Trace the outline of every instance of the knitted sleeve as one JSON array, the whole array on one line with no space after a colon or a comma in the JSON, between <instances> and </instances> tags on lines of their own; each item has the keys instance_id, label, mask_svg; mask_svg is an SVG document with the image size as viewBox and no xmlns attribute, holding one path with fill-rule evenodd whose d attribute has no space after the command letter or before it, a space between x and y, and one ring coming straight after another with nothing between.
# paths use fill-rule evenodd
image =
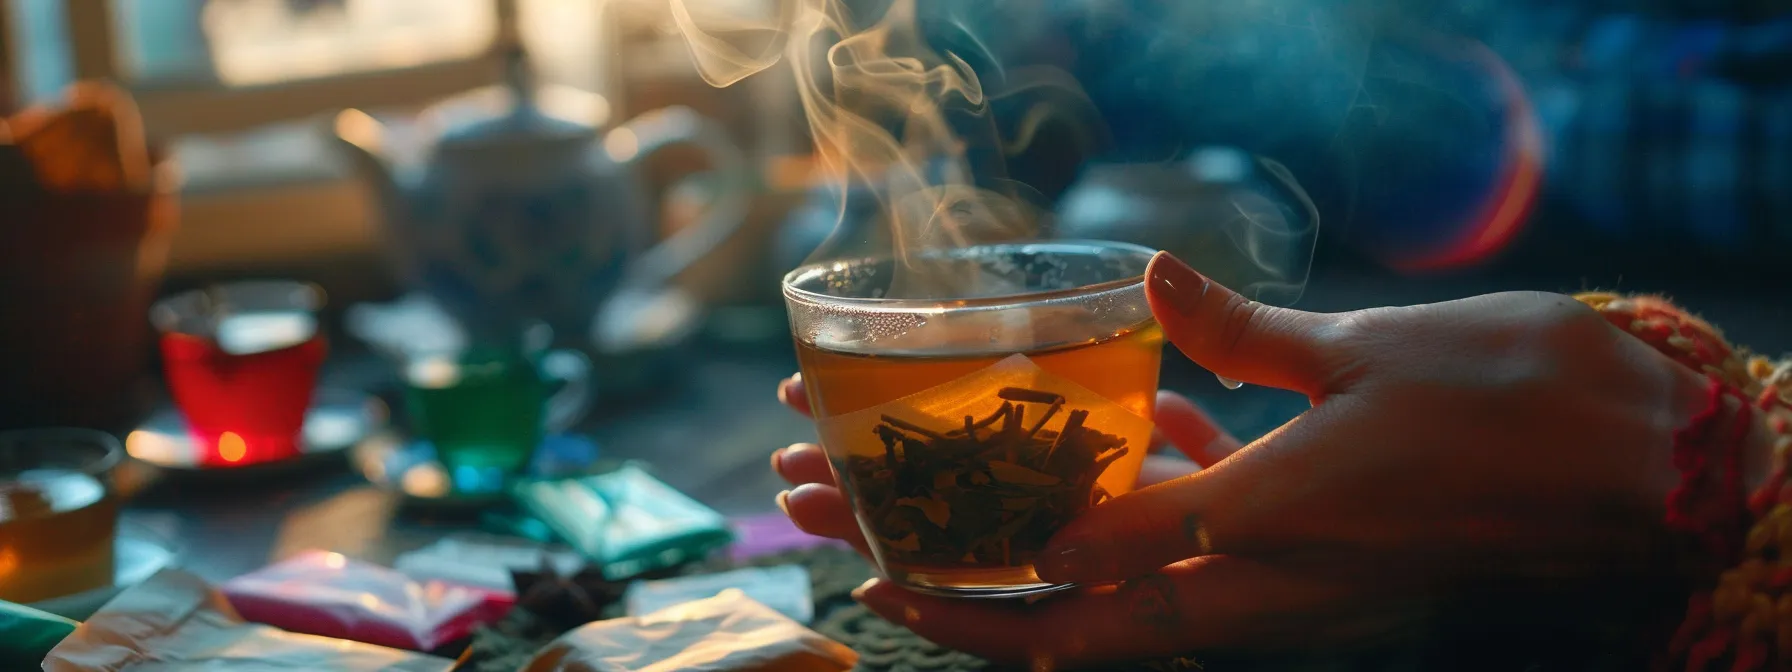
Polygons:
<instances>
[{"instance_id":1,"label":"knitted sleeve","mask_svg":"<svg viewBox=\"0 0 1792 672\"><path fill-rule=\"evenodd\" d=\"M1669 498L1668 523L1673 529L1697 532L1716 569L1695 588L1679 631L1662 649L1668 669L1743 671L1792 668L1792 485L1787 482L1787 453L1792 450L1792 358L1777 362L1730 344L1716 328L1661 297L1589 293L1575 297L1601 313L1608 321L1690 369L1704 373L1712 380L1712 406L1676 437L1674 461L1683 474L1710 466L1723 449L1736 450L1745 435L1733 429L1716 429L1724 395L1738 398L1734 415L1745 432L1758 413L1773 436L1770 473L1762 488L1743 500L1739 491L1711 488L1700 490L1683 487L1695 481L1689 475ZM1736 482L1738 468L1732 460L1727 474L1705 481ZM1699 515L1721 512L1686 525L1689 510Z\"/></svg>"}]
</instances>

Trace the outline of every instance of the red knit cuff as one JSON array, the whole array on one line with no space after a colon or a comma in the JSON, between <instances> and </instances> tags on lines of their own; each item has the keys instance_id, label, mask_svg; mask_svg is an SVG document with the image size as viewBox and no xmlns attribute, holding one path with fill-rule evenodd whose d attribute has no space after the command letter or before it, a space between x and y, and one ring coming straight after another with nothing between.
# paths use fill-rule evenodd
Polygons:
<instances>
[{"instance_id":1,"label":"red knit cuff","mask_svg":"<svg viewBox=\"0 0 1792 672\"><path fill-rule=\"evenodd\" d=\"M1721 568L1735 565L1749 518L1748 502L1742 481L1743 448L1751 425L1751 402L1738 390L1713 376L1708 383L1705 407L1695 415L1687 426L1675 433L1672 460L1681 477L1679 484L1667 496L1666 525L1698 539L1708 557ZM1724 400L1727 395L1740 401L1738 415L1726 419Z\"/></svg>"}]
</instances>

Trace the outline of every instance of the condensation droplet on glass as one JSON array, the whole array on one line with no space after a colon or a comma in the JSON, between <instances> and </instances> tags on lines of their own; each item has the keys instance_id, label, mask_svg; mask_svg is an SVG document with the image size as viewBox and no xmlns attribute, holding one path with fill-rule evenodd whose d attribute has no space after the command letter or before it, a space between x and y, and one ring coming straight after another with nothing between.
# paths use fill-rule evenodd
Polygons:
<instances>
[{"instance_id":1,"label":"condensation droplet on glass","mask_svg":"<svg viewBox=\"0 0 1792 672\"><path fill-rule=\"evenodd\" d=\"M1244 383L1234 380L1232 380L1216 374L1216 377L1222 386L1229 390L1235 390L1242 387Z\"/></svg>"}]
</instances>

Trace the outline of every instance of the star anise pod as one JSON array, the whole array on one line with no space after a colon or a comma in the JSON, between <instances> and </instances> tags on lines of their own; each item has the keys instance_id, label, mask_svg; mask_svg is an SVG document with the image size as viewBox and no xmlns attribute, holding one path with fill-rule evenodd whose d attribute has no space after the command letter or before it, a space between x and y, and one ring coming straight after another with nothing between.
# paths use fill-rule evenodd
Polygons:
<instances>
[{"instance_id":1,"label":"star anise pod","mask_svg":"<svg viewBox=\"0 0 1792 672\"><path fill-rule=\"evenodd\" d=\"M534 571L511 570L513 582L517 596L517 607L524 609L546 621L561 625L568 629L602 618L604 609L622 598L628 582L607 580L599 567L591 564L568 576L558 571L548 557L544 556L539 569Z\"/></svg>"}]
</instances>

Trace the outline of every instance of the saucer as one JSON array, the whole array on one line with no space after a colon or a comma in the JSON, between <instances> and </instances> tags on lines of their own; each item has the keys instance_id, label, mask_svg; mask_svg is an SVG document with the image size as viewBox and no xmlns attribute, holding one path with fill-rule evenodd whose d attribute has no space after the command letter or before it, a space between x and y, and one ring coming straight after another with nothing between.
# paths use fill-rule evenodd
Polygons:
<instances>
[{"instance_id":1,"label":"saucer","mask_svg":"<svg viewBox=\"0 0 1792 672\"><path fill-rule=\"evenodd\" d=\"M354 446L385 427L389 411L384 403L372 395L352 390L323 388L318 390L302 428L300 453L294 457L233 467L202 466L184 418L178 410L171 406L161 408L126 437L125 451L135 459L167 471L191 473L226 472L239 476L250 472L279 471L317 463L341 456Z\"/></svg>"},{"instance_id":2,"label":"saucer","mask_svg":"<svg viewBox=\"0 0 1792 672\"><path fill-rule=\"evenodd\" d=\"M78 621L85 620L118 594L164 569L174 565L179 554L172 542L146 529L133 525L121 524L115 542L114 579L110 585L72 594L31 603L25 606Z\"/></svg>"},{"instance_id":3,"label":"saucer","mask_svg":"<svg viewBox=\"0 0 1792 672\"><path fill-rule=\"evenodd\" d=\"M388 431L364 441L354 451L352 461L357 469L372 483L384 489L395 491L412 500L444 504L480 504L507 499L506 479L499 475L459 474L461 482L486 480L485 487L457 490L447 468L438 461L434 446L425 439L408 440ZM563 434L548 436L541 441L527 468L514 478L560 478L586 473L598 462L599 448L592 440L581 436Z\"/></svg>"}]
</instances>

